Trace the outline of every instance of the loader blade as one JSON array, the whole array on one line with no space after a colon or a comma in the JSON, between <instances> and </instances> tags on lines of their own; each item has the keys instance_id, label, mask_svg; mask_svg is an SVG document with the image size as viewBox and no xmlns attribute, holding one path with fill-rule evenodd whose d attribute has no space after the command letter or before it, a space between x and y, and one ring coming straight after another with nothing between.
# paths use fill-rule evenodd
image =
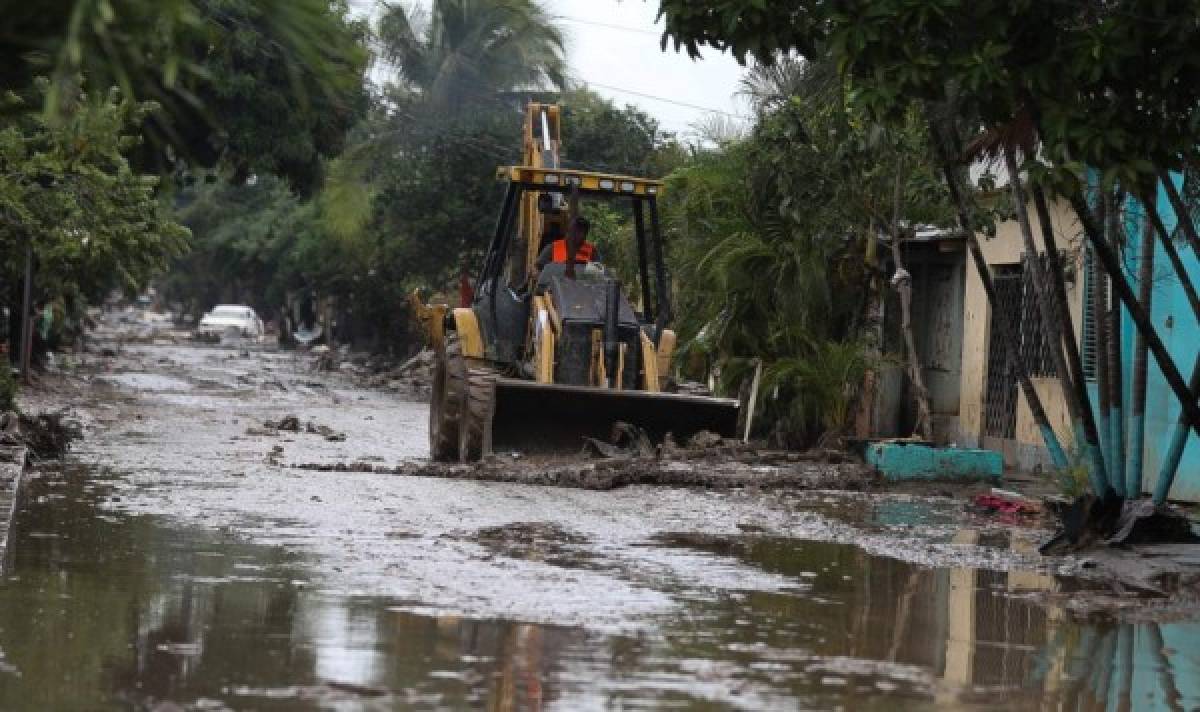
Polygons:
<instances>
[{"instance_id":1,"label":"loader blade","mask_svg":"<svg viewBox=\"0 0 1200 712\"><path fill-rule=\"evenodd\" d=\"M689 395L640 391L622 391L591 387L538 383L524 380L497 378L491 434L491 450L496 453L520 452L529 454L574 453L581 451L584 436L608 442L615 422L621 421L641 427L656 444L669 432L680 443L696 432L707 430L729 438L735 435L738 416L737 400Z\"/></svg>"}]
</instances>

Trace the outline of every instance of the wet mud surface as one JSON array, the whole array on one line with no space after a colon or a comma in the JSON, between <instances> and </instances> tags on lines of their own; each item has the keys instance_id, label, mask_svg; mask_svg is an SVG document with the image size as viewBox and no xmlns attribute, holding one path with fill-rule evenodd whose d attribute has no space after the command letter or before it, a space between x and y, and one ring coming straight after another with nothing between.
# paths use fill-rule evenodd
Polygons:
<instances>
[{"instance_id":1,"label":"wet mud surface","mask_svg":"<svg viewBox=\"0 0 1200 712\"><path fill-rule=\"evenodd\" d=\"M859 464L796 462L759 462L754 458L733 459L715 455L692 459L625 457L591 461L585 456L575 457L564 456L531 461L501 456L474 465L458 465L424 461L403 463L396 466L386 466L363 461L348 463L293 463L288 466L296 469L325 472L386 474L470 480L554 487L567 487L601 491L636 485L717 488L797 489L814 490L834 489L855 490L867 489L875 484L877 479L869 469Z\"/></svg>"},{"instance_id":2,"label":"wet mud surface","mask_svg":"<svg viewBox=\"0 0 1200 712\"><path fill-rule=\"evenodd\" d=\"M36 469L18 513L8 564L0 581L0 709L881 709L1191 709L1200 704L1200 622L1177 595L1172 617L1135 614L1165 601L1162 592L1116 583L1079 558L1042 559L1035 547L1049 532L971 516L955 498L884 494L846 474L846 465L815 462L725 463L703 458L636 462L637 468L765 469L759 481L680 478L667 487L633 479L594 487L546 487L499 477L482 480L424 469L426 405L315 373L294 355L166 345L134 346L37 395L47 406L69 403L87 431L64 464ZM579 465L499 462L486 466L500 472L541 473L549 484L564 484L562 472L604 472L608 460ZM1103 596L1119 604L1100 617L1073 604ZM783 472L809 473L805 482L768 484ZM267 427L293 414L299 428Z\"/></svg>"}]
</instances>

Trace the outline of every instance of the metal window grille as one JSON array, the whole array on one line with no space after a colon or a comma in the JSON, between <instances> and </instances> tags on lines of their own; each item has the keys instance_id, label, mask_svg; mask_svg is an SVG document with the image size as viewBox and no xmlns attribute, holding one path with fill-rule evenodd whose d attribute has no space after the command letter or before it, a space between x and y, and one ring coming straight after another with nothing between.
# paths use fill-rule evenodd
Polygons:
<instances>
[{"instance_id":1,"label":"metal window grille","mask_svg":"<svg viewBox=\"0 0 1200 712\"><path fill-rule=\"evenodd\" d=\"M990 321L990 342L988 355L984 410L984 435L1012 440L1015 436L1017 391L1015 371L1009 357L1011 350L1001 341L1004 337L1000 328L1000 313L1007 317L1009 324L1016 325L1022 314L1022 302L1024 280L1022 264L994 265L993 273L996 301L992 306L992 315Z\"/></svg>"},{"instance_id":2,"label":"metal window grille","mask_svg":"<svg viewBox=\"0 0 1200 712\"><path fill-rule=\"evenodd\" d=\"M1048 273L1045 254L1036 256L1024 255L1022 261L1022 303L1020 328L1021 348L1021 357L1029 375L1033 377L1057 377L1057 371L1051 351L1052 346L1049 340L1043 319L1033 278L1033 270L1038 269L1043 270L1043 275Z\"/></svg>"},{"instance_id":3,"label":"metal window grille","mask_svg":"<svg viewBox=\"0 0 1200 712\"><path fill-rule=\"evenodd\" d=\"M1033 269L1040 264L1045 269L1045 256L1023 256L1021 263L993 266L993 272L997 302L993 307L990 329L990 342L984 410L984 435L1008 439L1015 438L1016 412L1019 385L1012 356L1020 359L1030 377L1057 377L1057 372L1051 352L1052 345L1047 338L1033 281ZM1005 314L1017 333L1015 348L1005 348L998 318L999 313Z\"/></svg>"}]
</instances>

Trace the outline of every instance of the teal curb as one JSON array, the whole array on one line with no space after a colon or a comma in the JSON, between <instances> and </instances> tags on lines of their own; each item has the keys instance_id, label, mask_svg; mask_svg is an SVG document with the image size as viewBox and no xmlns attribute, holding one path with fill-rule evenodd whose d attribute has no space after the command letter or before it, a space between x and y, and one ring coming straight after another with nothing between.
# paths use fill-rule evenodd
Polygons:
<instances>
[{"instance_id":1,"label":"teal curb","mask_svg":"<svg viewBox=\"0 0 1200 712\"><path fill-rule=\"evenodd\" d=\"M866 450L866 462L875 468L889 481L922 480L951 480L1000 479L1003 472L1003 459L1000 453L984 449L943 448L931 447L926 445L891 442L871 443Z\"/></svg>"}]
</instances>

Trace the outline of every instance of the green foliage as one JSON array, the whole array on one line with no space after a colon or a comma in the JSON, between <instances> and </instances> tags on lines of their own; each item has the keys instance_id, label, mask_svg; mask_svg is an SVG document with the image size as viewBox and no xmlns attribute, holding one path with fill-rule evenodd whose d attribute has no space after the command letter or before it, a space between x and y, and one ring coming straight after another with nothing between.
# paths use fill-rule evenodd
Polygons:
<instances>
[{"instance_id":1,"label":"green foliage","mask_svg":"<svg viewBox=\"0 0 1200 712\"><path fill-rule=\"evenodd\" d=\"M881 277L874 254L879 236L902 234L909 224L947 224L953 215L917 114L894 128L875 123L846 97L846 85L828 63L787 62L768 72L761 69L749 75L745 87L760 116L749 138L701 155L669 177L665 202L679 304L682 363L696 370L703 363L720 371L725 388L738 388L757 358L766 364L766 383L776 398L767 402L767 421L775 423L777 436L791 444L808 444L824 433L837 436L848 424L849 410L870 353L880 346L867 341L865 318L870 282Z\"/></svg>"},{"instance_id":2,"label":"green foliage","mask_svg":"<svg viewBox=\"0 0 1200 712\"><path fill-rule=\"evenodd\" d=\"M169 292L196 311L225 300L245 301L272 315L288 292L301 290L339 298L343 311L385 341L398 333L406 291L415 285L447 286L464 266L473 272L490 235L498 203L494 165L515 161L520 151L520 118L506 94L540 78L553 83L563 75L561 35L536 4L516 2L437 2L428 18L396 5L385 8L377 34L383 57L397 64L401 82L385 88L363 117L313 102L311 114L323 122L311 134L286 132L274 143L275 117L295 114L287 105L286 82L255 82L262 69L249 59L256 53L275 53L268 32L243 32L245 21L217 28L220 75L213 82L232 113L239 102L246 105L245 124L235 120L231 139L244 138L246 155L259 157L259 162L245 162L230 180L189 188L182 197L181 214L196 233L192 254L176 264ZM302 190L298 201L274 175L288 177L293 188L298 185L288 159L312 162L340 146L338 155L304 175L327 178L311 198ZM222 14L231 6L258 24L281 19L250 0L220 0ZM358 29L346 23L344 3L325 5L336 39L343 30L355 35ZM361 65L349 62L350 71L337 74L359 84ZM357 122L341 146L339 130L357 116ZM238 180L245 172L259 175L252 185Z\"/></svg>"},{"instance_id":3,"label":"green foliage","mask_svg":"<svg viewBox=\"0 0 1200 712\"><path fill-rule=\"evenodd\" d=\"M412 281L401 264L388 259L387 245L371 232L339 233L327 212L324 196L310 200L298 199L281 179L265 175L248 185L221 181L191 187L181 193L179 214L192 231L192 250L177 260L163 287L168 298L182 303L186 312L197 316L217 303L232 302L252 304L264 318L274 318L289 296L337 297L342 327L352 326L355 333L372 341L369 345L385 350L399 346L398 340L406 328L401 311L407 287Z\"/></svg>"},{"instance_id":4,"label":"green foliage","mask_svg":"<svg viewBox=\"0 0 1200 712\"><path fill-rule=\"evenodd\" d=\"M855 369L824 368L835 360L849 358L835 342L846 337L856 308L852 298L835 304L834 293L855 291L832 266L852 258L845 242L821 239L822 235L792 230L771 206L769 197L754 189L754 143L730 146L724 153L699 155L694 163L671 174L665 195L665 209L676 288L676 310L681 338L680 357L686 375L701 377L705 366L717 367L724 389L736 389L752 369L754 358L765 361L768 387L778 395L768 403L764 424L777 423L785 441L795 445L810 441L826 429L845 425L836 415L846 409L833 394L851 397ZM855 344L848 353L859 352ZM823 376L832 380L816 383Z\"/></svg>"},{"instance_id":5,"label":"green foliage","mask_svg":"<svg viewBox=\"0 0 1200 712\"><path fill-rule=\"evenodd\" d=\"M233 179L189 187L180 196L180 214L193 231L193 253L175 263L169 293L197 312L218 301L245 301L272 315L286 293L304 290L335 297L386 348L401 334L406 293L419 286L452 295L462 271L474 277L493 231L504 187L494 179L495 166L520 162L523 94L533 87L561 84L564 66L560 32L534 3L493 1L435 2L428 17L396 5L385 10L377 33L383 56L398 65L400 82L384 87L364 118L348 133L343 151L325 164L325 182L311 198L290 196L285 185L263 172L252 186ZM655 170L658 145L668 140L651 117L630 107L619 108L584 88L563 92L565 158L573 165L646 173ZM636 265L622 236L630 234L629 215L596 205L588 210L610 262Z\"/></svg>"},{"instance_id":6,"label":"green foliage","mask_svg":"<svg viewBox=\"0 0 1200 712\"><path fill-rule=\"evenodd\" d=\"M292 276L290 256L297 246L299 236L312 229L313 216L278 178L263 176L250 185L239 185L224 181L193 186L179 193L178 217L192 232L189 252L175 261L171 274L164 286L169 297L184 301L187 310L195 316L219 302L244 302L261 309L276 307Z\"/></svg>"},{"instance_id":7,"label":"green foliage","mask_svg":"<svg viewBox=\"0 0 1200 712\"><path fill-rule=\"evenodd\" d=\"M494 178L494 166L518 162L521 151L521 117L511 93L547 84L559 86L565 79L561 31L535 3L486 0L446 0L435 2L428 17L412 7L387 6L377 29L383 56L397 65L401 82L388 86L365 120L354 129L318 201L328 230L342 242L358 244L378 275L399 290L422 285L447 286L465 269L473 274L488 243L502 194Z\"/></svg>"},{"instance_id":8,"label":"green foliage","mask_svg":"<svg viewBox=\"0 0 1200 712\"><path fill-rule=\"evenodd\" d=\"M158 102L160 110L146 119L138 162L161 173L171 170L180 156L207 167L221 164L241 179L253 173L272 172L285 177L301 192L312 191L320 177L320 158L340 151L342 136L366 107L362 76L366 65L365 26L350 20L344 0L52 0L6 8L6 31L0 39L0 53L15 60L0 70L0 88L28 89L36 75L50 76L52 88L40 105L54 117L81 87L90 94L103 94L116 85L125 97Z\"/></svg>"},{"instance_id":9,"label":"green foliage","mask_svg":"<svg viewBox=\"0 0 1200 712\"><path fill-rule=\"evenodd\" d=\"M392 277L415 284L445 285L457 279L463 269L474 275L490 240L504 189L494 178L495 166L519 162L520 150L520 115L515 112L495 112L440 122L422 114L419 120L410 122L395 114L384 118L382 132L390 131L397 147L386 155L404 155L403 159L383 162L375 168L370 181L376 193L366 231L378 240L381 268L397 270ZM407 126L408 131L400 134L400 126Z\"/></svg>"},{"instance_id":10,"label":"green foliage","mask_svg":"<svg viewBox=\"0 0 1200 712\"><path fill-rule=\"evenodd\" d=\"M138 145L137 129L152 105L124 101L114 89L97 102L79 94L62 104L56 117L20 110L25 102L10 92L5 103L10 109L0 127L0 252L4 257L0 266L7 284L16 285L23 270L24 246L32 243L38 275L39 300L77 293L94 298L115 287L130 290L141 288L164 267L168 257L179 252L188 233L171 219L155 194L158 179L134 172L126 155ZM40 80L30 101L41 101L52 86Z\"/></svg>"},{"instance_id":11,"label":"green foliage","mask_svg":"<svg viewBox=\"0 0 1200 712\"><path fill-rule=\"evenodd\" d=\"M1055 480L1061 495L1072 500L1085 494L1089 491L1089 465L1079 457L1075 457L1068 468L1054 472Z\"/></svg>"},{"instance_id":12,"label":"green foliage","mask_svg":"<svg viewBox=\"0 0 1200 712\"><path fill-rule=\"evenodd\" d=\"M660 130L658 122L646 113L631 106L620 107L585 88L576 88L563 93L560 99L563 109L562 141L565 147L562 158L565 167L627 175L658 177L661 173L656 161L658 157L657 149L671 138Z\"/></svg>"},{"instance_id":13,"label":"green foliage","mask_svg":"<svg viewBox=\"0 0 1200 712\"><path fill-rule=\"evenodd\" d=\"M1052 2L961 2L957 0L876 0L858 3L812 0L768 4L753 0L664 0L661 4L669 39L694 54L706 44L771 63L778 54L797 51L809 59L828 58L853 87L854 101L882 120L901 123L912 105L948 104L959 117L968 117L990 130L1005 130L1008 142L1031 147L1036 139L1051 167L1039 170L1030 178L1062 194L1077 191L1083 165L1099 169L1105 184L1137 185L1163 167L1197 164L1200 141L1200 27L1196 23L1200 1L1170 3L1123 0L1102 3Z\"/></svg>"},{"instance_id":14,"label":"green foliage","mask_svg":"<svg viewBox=\"0 0 1200 712\"><path fill-rule=\"evenodd\" d=\"M801 355L777 359L764 373L763 390L775 394L766 404L767 418L775 417L777 431L785 441L799 433L818 433L834 437L842 435L850 422L851 410L866 370L871 364L864 344L856 341L841 342L827 340L815 342Z\"/></svg>"},{"instance_id":15,"label":"green foliage","mask_svg":"<svg viewBox=\"0 0 1200 712\"><path fill-rule=\"evenodd\" d=\"M352 133L349 147L332 166L330 177L319 200L330 230L344 239L371 243L378 254L373 262L398 284L441 288L456 280L462 269L474 275L491 238L504 187L494 179L494 167L520 163L522 120L517 104L497 90L493 105L483 112L446 114L419 95L396 91ZM657 146L666 139L652 119L631 107L620 109L590 92L578 88L564 95L564 160L570 165L608 171L616 167L640 174L652 171L658 158ZM591 214L592 218L613 218L612 230L632 234L627 211L611 212ZM616 248L604 254L617 256ZM615 247L621 240L608 240Z\"/></svg>"},{"instance_id":16,"label":"green foliage","mask_svg":"<svg viewBox=\"0 0 1200 712\"><path fill-rule=\"evenodd\" d=\"M195 101L180 101L165 87L155 88L169 110L156 116L151 138L166 146L174 135L185 139L184 155L206 166L219 165L231 171L235 180L243 180L249 175L270 173L286 179L293 190L307 196L318 188L322 175L322 160L336 155L342 149L346 132L365 114L367 99L362 80L368 57L364 45L367 29L360 21L351 21L344 1L306 0L281 4L264 0L202 0L197 4L202 31L188 37L184 54L196 62L197 75L183 87Z\"/></svg>"}]
</instances>

